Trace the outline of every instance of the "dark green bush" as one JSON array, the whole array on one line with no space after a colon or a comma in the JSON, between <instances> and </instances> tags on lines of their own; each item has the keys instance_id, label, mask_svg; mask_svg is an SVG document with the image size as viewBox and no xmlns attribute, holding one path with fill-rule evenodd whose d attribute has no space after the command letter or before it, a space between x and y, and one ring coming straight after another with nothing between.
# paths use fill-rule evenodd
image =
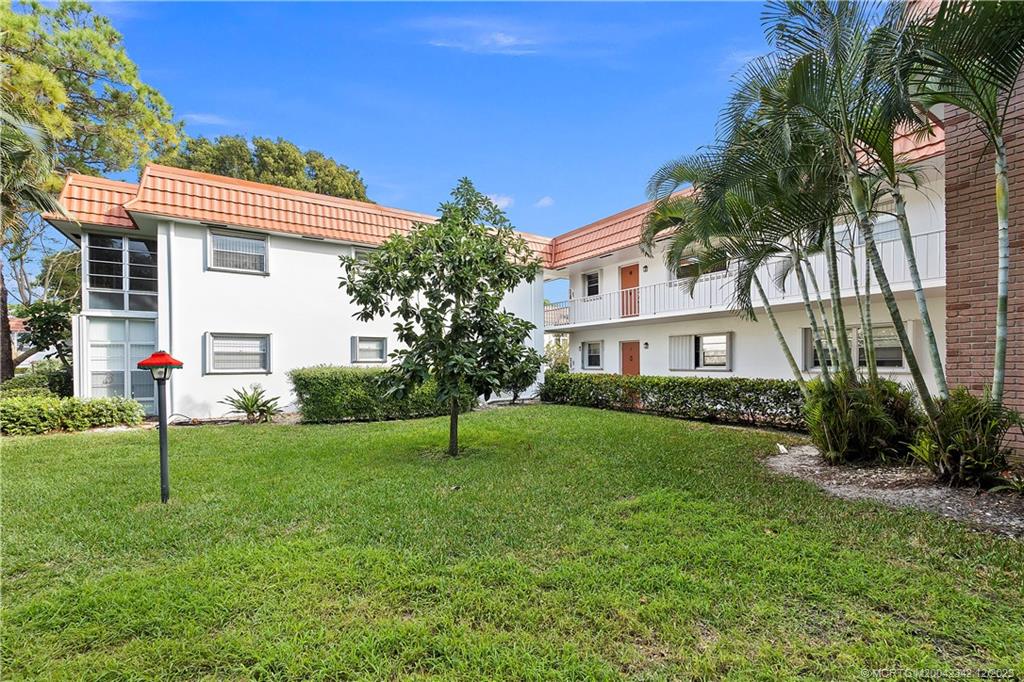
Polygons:
<instances>
[{"instance_id":1,"label":"dark green bush","mask_svg":"<svg viewBox=\"0 0 1024 682\"><path fill-rule=\"evenodd\" d=\"M380 382L384 369L357 368L324 365L292 370L289 374L304 422L375 421L449 415L449 405L438 400L434 381L428 381L405 398L387 395L387 390ZM475 397L466 396L463 407L465 412L475 404Z\"/></svg>"},{"instance_id":2,"label":"dark green bush","mask_svg":"<svg viewBox=\"0 0 1024 682\"><path fill-rule=\"evenodd\" d=\"M871 462L876 463L909 459L910 446L921 423L921 418L914 395L910 390L890 380L882 379L875 381L854 375L836 374L828 385L819 379L809 382L809 396L804 409L807 426L812 441L826 460L831 463Z\"/></svg>"},{"instance_id":3,"label":"dark green bush","mask_svg":"<svg viewBox=\"0 0 1024 682\"><path fill-rule=\"evenodd\" d=\"M803 429L801 392L795 381L768 379L638 376L553 372L547 371L540 392L542 401L617 410L646 412L693 420L774 427L786 429Z\"/></svg>"},{"instance_id":4,"label":"dark green bush","mask_svg":"<svg viewBox=\"0 0 1024 682\"><path fill-rule=\"evenodd\" d=\"M929 468L940 481L954 485L969 485L986 486L1000 481L999 476L1008 466L1007 457L1011 449L1005 443L1008 432L1013 428L1022 428L1022 418L1018 413L991 399L988 395L976 396L961 386L952 391L947 399L937 401L938 418L922 427L911 450L914 457Z\"/></svg>"},{"instance_id":5,"label":"dark green bush","mask_svg":"<svg viewBox=\"0 0 1024 682\"><path fill-rule=\"evenodd\" d=\"M122 398L97 398L93 399L63 398L45 395L39 396L3 397L0 401L0 433L7 435L37 434L52 431L77 431L95 427L139 424L144 416L142 406L135 401Z\"/></svg>"},{"instance_id":6,"label":"dark green bush","mask_svg":"<svg viewBox=\"0 0 1024 682\"><path fill-rule=\"evenodd\" d=\"M19 395L9 392L22 389L43 389L59 397L70 397L73 392L71 371L56 361L44 360L31 367L26 371L18 374L0 385L0 395Z\"/></svg>"}]
</instances>

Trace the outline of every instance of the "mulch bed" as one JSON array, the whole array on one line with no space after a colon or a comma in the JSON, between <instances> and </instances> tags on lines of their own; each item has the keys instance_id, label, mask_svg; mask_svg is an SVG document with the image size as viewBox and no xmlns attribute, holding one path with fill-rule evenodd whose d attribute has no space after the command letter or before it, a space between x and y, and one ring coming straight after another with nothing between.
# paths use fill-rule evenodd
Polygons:
<instances>
[{"instance_id":1,"label":"mulch bed","mask_svg":"<svg viewBox=\"0 0 1024 682\"><path fill-rule=\"evenodd\" d=\"M813 446L789 446L786 451L767 457L764 462L771 470L811 482L827 492L843 499L876 501L893 507L911 507L941 515L997 534L1024 539L1024 497L1006 493L990 493L970 488L952 488L936 483L927 469L915 465L882 466L830 465L824 461Z\"/></svg>"}]
</instances>

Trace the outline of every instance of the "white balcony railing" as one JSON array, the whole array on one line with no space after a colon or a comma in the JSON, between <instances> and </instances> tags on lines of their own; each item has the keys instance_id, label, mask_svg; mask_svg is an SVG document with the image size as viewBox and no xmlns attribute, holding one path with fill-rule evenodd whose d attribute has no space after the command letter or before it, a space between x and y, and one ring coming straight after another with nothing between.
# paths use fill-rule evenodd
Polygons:
<instances>
[{"instance_id":1,"label":"white balcony railing","mask_svg":"<svg viewBox=\"0 0 1024 682\"><path fill-rule=\"evenodd\" d=\"M729 309L734 299L733 273L725 272L700 277L691 294L686 281L663 282L545 305L545 329L664 315L676 315ZM945 283L945 231L936 231L913 236L913 242L920 276L925 286L936 286ZM906 290L912 285L902 240L878 242L879 254L893 290ZM767 263L758 274L771 303L788 303L801 301L795 273L790 272L781 288L775 281L776 263ZM853 267L855 263L860 287L864 287L864 275L868 268L864 245L855 246L852 254L839 254L840 289L843 296L853 296ZM823 293L827 296L828 284L827 264L822 253L808 259ZM872 291L877 293L878 289L872 277ZM756 293L752 299L759 304Z\"/></svg>"}]
</instances>

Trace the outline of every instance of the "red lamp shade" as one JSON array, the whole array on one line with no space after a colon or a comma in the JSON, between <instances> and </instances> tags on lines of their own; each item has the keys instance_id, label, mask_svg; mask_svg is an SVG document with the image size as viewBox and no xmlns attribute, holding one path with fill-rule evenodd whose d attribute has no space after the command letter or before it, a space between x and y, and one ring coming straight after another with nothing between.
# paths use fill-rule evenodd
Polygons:
<instances>
[{"instance_id":1,"label":"red lamp shade","mask_svg":"<svg viewBox=\"0 0 1024 682\"><path fill-rule=\"evenodd\" d=\"M171 370L182 367L183 363L170 355L164 351L157 351L147 358L137 363L137 369L149 369L155 380L163 380L168 378Z\"/></svg>"}]
</instances>

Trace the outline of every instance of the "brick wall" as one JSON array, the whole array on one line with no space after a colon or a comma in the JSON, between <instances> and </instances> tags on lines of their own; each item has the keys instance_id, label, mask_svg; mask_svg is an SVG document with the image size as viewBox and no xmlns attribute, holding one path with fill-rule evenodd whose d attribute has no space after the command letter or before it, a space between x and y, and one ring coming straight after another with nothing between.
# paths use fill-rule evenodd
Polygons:
<instances>
[{"instance_id":1,"label":"brick wall","mask_svg":"<svg viewBox=\"0 0 1024 682\"><path fill-rule=\"evenodd\" d=\"M955 108L945 116L946 140L945 160L946 180L947 269L946 294L947 377L951 386L964 385L979 393L992 383L997 275L997 225L994 192L994 156L971 116ZM1024 79L1020 79L1013 95L1008 113L1005 136L1010 174L1010 267L1009 280L1007 374L1004 399L1011 406L1024 412ZM1014 438L1018 452L1024 452L1024 437L1017 433Z\"/></svg>"}]
</instances>

